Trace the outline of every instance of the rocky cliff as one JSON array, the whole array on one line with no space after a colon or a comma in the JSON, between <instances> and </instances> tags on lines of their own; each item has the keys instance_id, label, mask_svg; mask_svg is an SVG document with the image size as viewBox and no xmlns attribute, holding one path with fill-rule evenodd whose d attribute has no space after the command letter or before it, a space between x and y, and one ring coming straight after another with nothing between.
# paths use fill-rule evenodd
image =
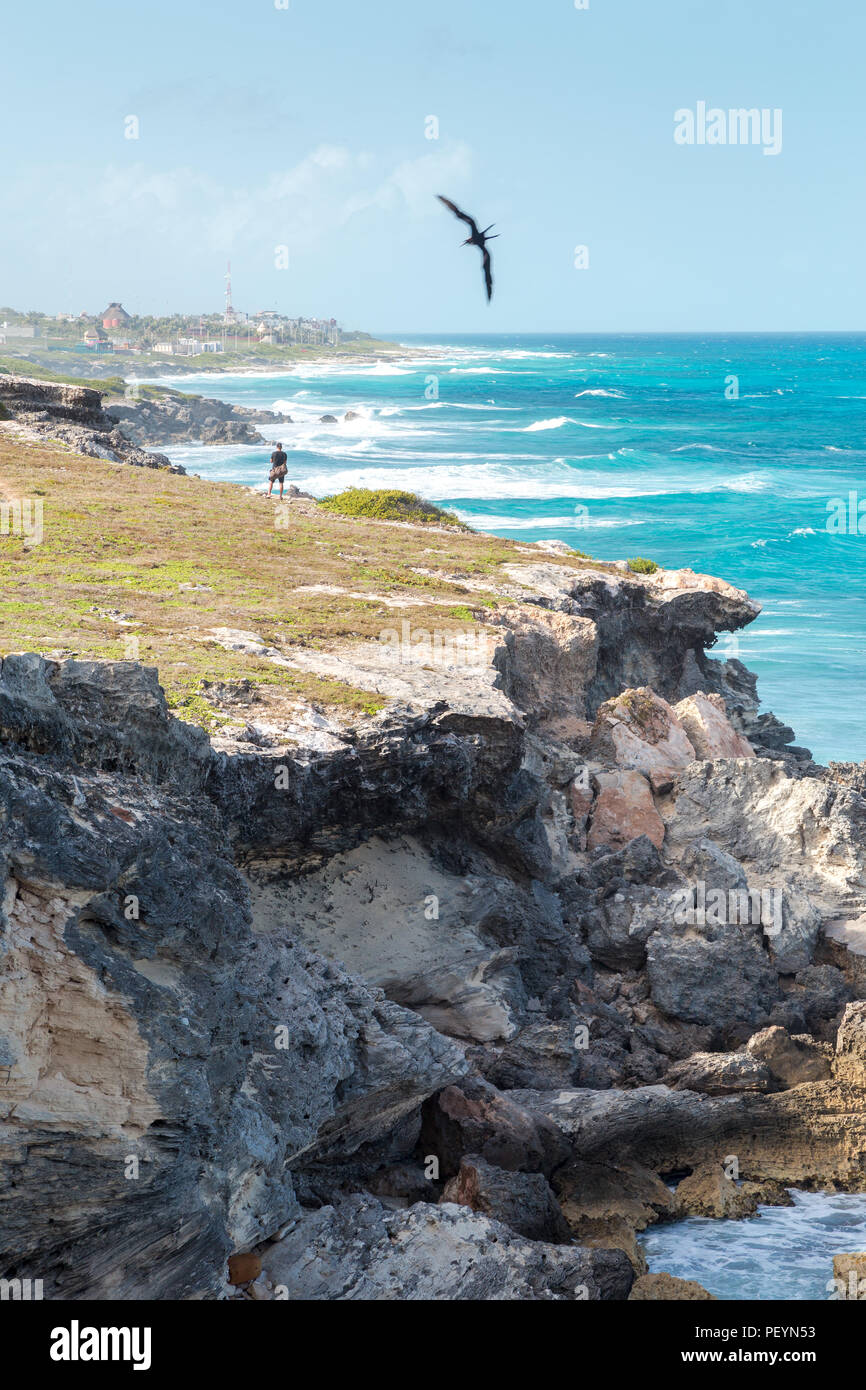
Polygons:
<instances>
[{"instance_id":1,"label":"rocky cliff","mask_svg":"<svg viewBox=\"0 0 866 1390\"><path fill-rule=\"evenodd\" d=\"M860 769L823 770L757 702L754 679L739 662L708 657L718 633L747 625L759 610L741 591L687 571L646 576L547 565L543 554L508 568L484 661L392 651L376 641L292 653L303 670L341 672L387 700L376 718L258 723L248 690L225 687L217 696L241 717L214 739L170 716L154 671L131 662L48 661L34 654L8 655L0 668L0 852L5 886L0 953L0 1275L42 1278L50 1298L213 1298L241 1285L254 1298L625 1298L644 1265L634 1231L687 1211L727 1216L785 1196L781 1184L863 1186L866 1121L866 809ZM245 1278L225 1283L228 1256L252 1253Z\"/></svg>"},{"instance_id":2,"label":"rocky cliff","mask_svg":"<svg viewBox=\"0 0 866 1390\"><path fill-rule=\"evenodd\" d=\"M102 408L102 392L88 387L58 384L22 377L0 374L0 420L11 422L25 438L41 438L59 441L80 454L141 467L159 468L182 474L185 470L179 465L174 465L165 455L148 452L138 446L119 426L117 418Z\"/></svg>"},{"instance_id":3,"label":"rocky cliff","mask_svg":"<svg viewBox=\"0 0 866 1390\"><path fill-rule=\"evenodd\" d=\"M194 442L224 444L241 443L258 444L266 441L255 425L269 426L268 439L277 439L276 431L283 424L291 424L291 417L279 416L271 411L231 405L225 402L197 395L161 389L157 392L150 388L148 393L131 391L127 397L107 399L106 410L118 423L126 436L140 446L163 445L179 442Z\"/></svg>"}]
</instances>

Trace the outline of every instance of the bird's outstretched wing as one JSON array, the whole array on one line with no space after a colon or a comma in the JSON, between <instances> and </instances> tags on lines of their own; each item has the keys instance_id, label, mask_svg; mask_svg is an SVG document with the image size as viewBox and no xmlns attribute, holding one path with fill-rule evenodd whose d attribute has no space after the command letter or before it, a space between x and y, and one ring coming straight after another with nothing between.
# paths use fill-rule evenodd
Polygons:
<instances>
[{"instance_id":1,"label":"bird's outstretched wing","mask_svg":"<svg viewBox=\"0 0 866 1390\"><path fill-rule=\"evenodd\" d=\"M492 300L493 284L491 260L490 254L485 245L482 252L483 267L487 297L488 301Z\"/></svg>"},{"instance_id":2,"label":"bird's outstretched wing","mask_svg":"<svg viewBox=\"0 0 866 1390\"><path fill-rule=\"evenodd\" d=\"M463 221L471 228L473 235L478 235L478 228L473 218L461 210L450 200L442 195L436 195L441 202L458 218Z\"/></svg>"}]
</instances>

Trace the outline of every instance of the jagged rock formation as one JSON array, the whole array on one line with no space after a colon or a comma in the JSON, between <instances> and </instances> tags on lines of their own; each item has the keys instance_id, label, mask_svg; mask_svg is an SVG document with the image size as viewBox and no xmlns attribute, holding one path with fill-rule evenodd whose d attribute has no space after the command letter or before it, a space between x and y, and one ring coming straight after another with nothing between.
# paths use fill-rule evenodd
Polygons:
<instances>
[{"instance_id":1,"label":"jagged rock formation","mask_svg":"<svg viewBox=\"0 0 866 1390\"><path fill-rule=\"evenodd\" d=\"M292 424L291 417L278 415L271 411L232 405L225 402L196 395L167 392L160 396L136 395L133 391L129 398L109 399L106 408L128 438L140 446L163 445L181 442L194 442L223 444L261 444L266 438L254 427L259 424L271 426L268 438L277 438L275 431L284 424Z\"/></svg>"},{"instance_id":2,"label":"jagged rock formation","mask_svg":"<svg viewBox=\"0 0 866 1390\"><path fill-rule=\"evenodd\" d=\"M0 953L0 1275L43 1278L47 1296L143 1298L225 1295L227 1256L257 1249L265 1270L250 1296L309 1298L624 1298L645 1266L634 1231L693 1209L728 1216L783 1197L781 1184L863 1186L866 1145L866 1014L861 925L866 918L866 805L855 778L831 776L786 744L736 665L707 657L716 633L749 623L757 610L744 594L701 576L579 570L532 560L511 566L503 593L516 601L490 621L491 662L474 667L396 663L378 643L275 656L384 690L392 702L374 720L206 735L169 717L155 674L133 663L52 662L33 655L7 656L0 669L0 851L5 888ZM637 1296L669 1296L670 1286L643 1285Z\"/></svg>"},{"instance_id":3,"label":"jagged rock formation","mask_svg":"<svg viewBox=\"0 0 866 1390\"><path fill-rule=\"evenodd\" d=\"M6 417L19 424L30 435L60 441L79 453L92 457L139 466L165 469L182 474L186 470L171 462L165 455L146 452L135 443L119 428L117 419L102 408L102 392L87 387L49 383L29 378L0 374L0 405Z\"/></svg>"}]
</instances>

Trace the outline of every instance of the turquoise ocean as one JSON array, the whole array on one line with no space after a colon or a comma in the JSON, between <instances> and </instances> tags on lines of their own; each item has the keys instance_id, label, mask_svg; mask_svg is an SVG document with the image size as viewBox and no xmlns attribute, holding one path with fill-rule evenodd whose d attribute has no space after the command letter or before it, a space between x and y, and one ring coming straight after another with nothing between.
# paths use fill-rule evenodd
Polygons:
<instances>
[{"instance_id":1,"label":"turquoise ocean","mask_svg":"<svg viewBox=\"0 0 866 1390\"><path fill-rule=\"evenodd\" d=\"M477 529L525 541L554 537L603 560L645 556L665 565L715 574L746 590L763 605L762 617L734 639L721 639L717 654L737 656L759 674L761 701L789 724L820 761L866 757L866 335L508 335L436 338L390 334L406 346L404 358L368 365L313 363L276 375L183 375L176 385L237 404L274 409L293 419L265 435L280 439L289 456L289 480L319 497L352 485L406 488L451 508ZM266 486L269 447L185 446L168 448L171 458L204 477ZM863 501L862 535L857 533L857 505ZM320 423L322 414L338 416L336 424Z\"/></svg>"}]
</instances>

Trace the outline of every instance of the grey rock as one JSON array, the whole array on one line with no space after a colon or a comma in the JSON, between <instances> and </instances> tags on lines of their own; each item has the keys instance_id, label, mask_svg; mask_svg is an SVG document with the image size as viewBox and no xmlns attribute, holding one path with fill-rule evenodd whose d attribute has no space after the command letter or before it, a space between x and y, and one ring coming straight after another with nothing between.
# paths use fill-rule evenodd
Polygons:
<instances>
[{"instance_id":1,"label":"grey rock","mask_svg":"<svg viewBox=\"0 0 866 1390\"><path fill-rule=\"evenodd\" d=\"M768 1066L749 1052L731 1053L697 1053L671 1067L664 1079L666 1084L674 1088L712 1095L728 1095L746 1091L764 1093L775 1089L774 1077Z\"/></svg>"},{"instance_id":2,"label":"grey rock","mask_svg":"<svg viewBox=\"0 0 866 1390\"><path fill-rule=\"evenodd\" d=\"M495 1220L452 1204L434 1206L419 1204L404 1212L390 1212L372 1198L354 1197L302 1217L290 1233L263 1253L263 1269L268 1278L292 1300L459 1301L542 1301L626 1299L634 1278L628 1258L620 1251L592 1250L525 1240Z\"/></svg>"},{"instance_id":3,"label":"grey rock","mask_svg":"<svg viewBox=\"0 0 866 1390\"><path fill-rule=\"evenodd\" d=\"M530 1240L564 1243L570 1240L570 1232L549 1183L543 1174L516 1172L495 1167L476 1155L469 1155L462 1160L459 1171L446 1185L440 1202L458 1204L502 1222L512 1230Z\"/></svg>"}]
</instances>

